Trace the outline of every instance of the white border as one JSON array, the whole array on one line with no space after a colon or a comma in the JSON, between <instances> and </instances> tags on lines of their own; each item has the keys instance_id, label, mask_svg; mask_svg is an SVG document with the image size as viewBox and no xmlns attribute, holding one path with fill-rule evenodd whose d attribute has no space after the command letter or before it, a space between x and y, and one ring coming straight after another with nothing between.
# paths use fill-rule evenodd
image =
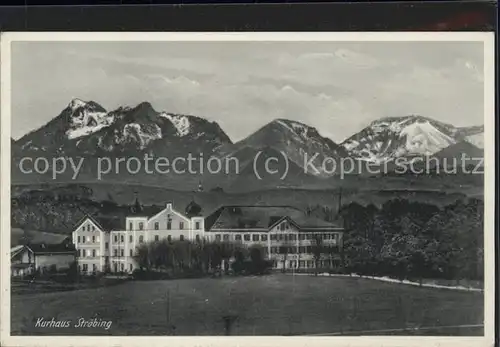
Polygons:
<instances>
[{"instance_id":1,"label":"white border","mask_svg":"<svg viewBox=\"0 0 500 347\"><path fill-rule=\"evenodd\" d=\"M367 33L361 32L338 33L334 32L309 33L293 32L228 33L142 32L82 32L78 33L60 32L8 32L0 36L1 70L1 163L0 167L1 185L0 205L1 211L1 243L2 247L1 260L1 307L0 346L90 346L109 345L142 346L146 344L152 347L167 344L171 346L274 346L280 345L295 346L330 346L334 344L354 346L372 346L376 345L391 346L492 346L494 342L494 276L495 272L494 255L495 250L494 229L495 155L494 120L495 116L494 101L495 92L494 39L494 32L396 32L392 33L372 32ZM103 337L76 336L60 337L32 336L10 336L10 231L10 167L11 99L10 80L11 76L10 45L14 41L187 41L310 41L345 41L467 41L484 42L484 85L485 165L485 192L484 196L485 214L485 236L484 240L485 254L485 324L485 337L403 337L399 336L341 337L280 337L276 336L242 337Z\"/></svg>"}]
</instances>

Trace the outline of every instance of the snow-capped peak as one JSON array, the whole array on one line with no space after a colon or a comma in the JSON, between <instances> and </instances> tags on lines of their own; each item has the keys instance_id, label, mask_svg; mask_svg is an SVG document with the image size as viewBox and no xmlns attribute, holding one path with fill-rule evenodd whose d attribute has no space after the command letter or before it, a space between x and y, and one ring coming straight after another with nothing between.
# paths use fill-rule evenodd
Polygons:
<instances>
[{"instance_id":1,"label":"snow-capped peak","mask_svg":"<svg viewBox=\"0 0 500 347\"><path fill-rule=\"evenodd\" d=\"M86 102L82 100L77 98L73 98L70 102L68 106L69 107L74 111L79 108L82 107L83 107L87 104Z\"/></svg>"},{"instance_id":2,"label":"snow-capped peak","mask_svg":"<svg viewBox=\"0 0 500 347\"><path fill-rule=\"evenodd\" d=\"M182 137L188 134L189 134L191 125L188 116L182 115L175 115L162 112L159 116L166 118L172 122L172 123L175 127L177 131L178 136Z\"/></svg>"},{"instance_id":3,"label":"snow-capped peak","mask_svg":"<svg viewBox=\"0 0 500 347\"><path fill-rule=\"evenodd\" d=\"M72 112L69 122L69 127L66 133L68 139L74 139L94 133L112 124L114 120L114 116L109 114L101 107L95 103L87 102L77 99L73 99L68 105Z\"/></svg>"},{"instance_id":4,"label":"snow-capped peak","mask_svg":"<svg viewBox=\"0 0 500 347\"><path fill-rule=\"evenodd\" d=\"M471 135L465 137L465 141L466 141L479 148L484 149L484 132L481 132Z\"/></svg>"},{"instance_id":5,"label":"snow-capped peak","mask_svg":"<svg viewBox=\"0 0 500 347\"><path fill-rule=\"evenodd\" d=\"M406 141L405 150L413 154L421 154L428 155L433 154L455 143L455 140L440 131L428 121L422 122L418 121L404 127L401 131L399 135L400 138L405 137Z\"/></svg>"},{"instance_id":6,"label":"snow-capped peak","mask_svg":"<svg viewBox=\"0 0 500 347\"><path fill-rule=\"evenodd\" d=\"M367 127L360 132L347 139L342 144L346 150L356 157L369 161L376 162L382 162L399 157L405 156L428 155L433 154L457 142L455 135L457 131L453 126L420 116L407 116L403 117L396 117L384 118L374 121Z\"/></svg>"}]
</instances>

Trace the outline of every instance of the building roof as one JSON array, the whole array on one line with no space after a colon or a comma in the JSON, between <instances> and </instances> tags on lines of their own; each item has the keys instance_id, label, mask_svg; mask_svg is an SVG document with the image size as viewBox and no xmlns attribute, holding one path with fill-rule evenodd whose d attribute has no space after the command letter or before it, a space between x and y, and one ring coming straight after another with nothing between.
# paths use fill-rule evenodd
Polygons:
<instances>
[{"instance_id":1,"label":"building roof","mask_svg":"<svg viewBox=\"0 0 500 347\"><path fill-rule=\"evenodd\" d=\"M23 269L33 267L34 264L30 263L13 263L12 265L11 263L11 268L19 269Z\"/></svg>"},{"instance_id":2,"label":"building roof","mask_svg":"<svg viewBox=\"0 0 500 347\"><path fill-rule=\"evenodd\" d=\"M302 210L289 206L223 206L206 218L205 223L206 230L219 229L244 229L267 230L274 226L277 222L286 218L296 225L300 229L314 230L337 229L342 228L333 223L322 220L318 218L307 216Z\"/></svg>"},{"instance_id":3,"label":"building roof","mask_svg":"<svg viewBox=\"0 0 500 347\"><path fill-rule=\"evenodd\" d=\"M54 244L49 244L40 243L36 244L30 244L25 247L29 248L34 254L55 253L73 253L76 251L74 245L68 243Z\"/></svg>"},{"instance_id":4,"label":"building roof","mask_svg":"<svg viewBox=\"0 0 500 347\"><path fill-rule=\"evenodd\" d=\"M95 216L87 214L78 221L73 228L73 231L77 229L88 219L89 219L100 229L106 232L113 230L120 230L124 228L125 222L124 218L120 218L115 216Z\"/></svg>"},{"instance_id":5,"label":"building roof","mask_svg":"<svg viewBox=\"0 0 500 347\"><path fill-rule=\"evenodd\" d=\"M138 208L135 206L132 207L127 215L127 217L141 217L150 218L154 216L160 212L165 209L165 206L158 206L155 205L151 206L140 206L142 207Z\"/></svg>"},{"instance_id":6,"label":"building roof","mask_svg":"<svg viewBox=\"0 0 500 347\"><path fill-rule=\"evenodd\" d=\"M186 217L190 218L193 217L201 216L202 209L200 205L198 204L193 200L191 200L191 202L187 205L185 209L185 213Z\"/></svg>"}]
</instances>

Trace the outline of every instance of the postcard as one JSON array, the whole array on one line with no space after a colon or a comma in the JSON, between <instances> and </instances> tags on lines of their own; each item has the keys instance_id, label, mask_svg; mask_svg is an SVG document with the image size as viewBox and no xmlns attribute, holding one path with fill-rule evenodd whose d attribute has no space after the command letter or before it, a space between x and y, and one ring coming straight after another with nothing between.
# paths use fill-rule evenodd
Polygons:
<instances>
[{"instance_id":1,"label":"postcard","mask_svg":"<svg viewBox=\"0 0 500 347\"><path fill-rule=\"evenodd\" d=\"M14 32L1 35L1 191L2 255L1 338L3 346L96 346L101 345L238 346L374 346L491 346L494 332L494 166L494 34L461 32L381 33L32 33Z\"/></svg>"}]
</instances>

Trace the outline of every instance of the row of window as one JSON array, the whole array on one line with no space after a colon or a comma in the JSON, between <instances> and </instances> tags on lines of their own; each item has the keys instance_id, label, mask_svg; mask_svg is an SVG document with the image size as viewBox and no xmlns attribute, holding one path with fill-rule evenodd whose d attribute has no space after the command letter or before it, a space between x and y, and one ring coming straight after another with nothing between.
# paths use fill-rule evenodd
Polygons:
<instances>
[{"instance_id":1,"label":"row of window","mask_svg":"<svg viewBox=\"0 0 500 347\"><path fill-rule=\"evenodd\" d=\"M298 240L312 240L318 237L324 240L334 240L338 241L338 234L324 233L325 234L310 233L306 234L300 233L298 236ZM244 241L268 241L268 234L234 234L234 241L241 241L243 236ZM297 240L297 234L270 234L270 239L274 241L295 241ZM216 241L231 241L231 234L215 234Z\"/></svg>"},{"instance_id":2,"label":"row of window","mask_svg":"<svg viewBox=\"0 0 500 347\"><path fill-rule=\"evenodd\" d=\"M313 260L290 260L287 265L285 261L285 268L313 268L316 266L316 262ZM318 261L318 267L322 268L329 267L333 266L336 267L340 266L339 262L334 260L320 260L322 261ZM283 266L283 261L274 260L273 263L273 267L276 268L282 268Z\"/></svg>"},{"instance_id":3,"label":"row of window","mask_svg":"<svg viewBox=\"0 0 500 347\"><path fill-rule=\"evenodd\" d=\"M234 240L237 241L241 241L243 236L244 241L251 241L249 240L256 241L267 241L268 239L268 235L266 234L255 234L251 235L249 234L245 234L242 236L241 234L234 234ZM226 234L220 235L222 234L216 234L215 236L215 240L218 241L222 241L220 240L226 241L230 241L230 234Z\"/></svg>"},{"instance_id":4,"label":"row of window","mask_svg":"<svg viewBox=\"0 0 500 347\"><path fill-rule=\"evenodd\" d=\"M311 254L313 250L313 246L308 246L290 247L282 246L280 247L271 247L270 249L271 253L278 254L307 254ZM333 248L332 247L332 252L337 252L339 251L337 247Z\"/></svg>"},{"instance_id":5,"label":"row of window","mask_svg":"<svg viewBox=\"0 0 500 347\"><path fill-rule=\"evenodd\" d=\"M92 237L88 236L77 236L77 243L99 243L100 241L100 236L98 235L93 235Z\"/></svg>"},{"instance_id":6,"label":"row of window","mask_svg":"<svg viewBox=\"0 0 500 347\"><path fill-rule=\"evenodd\" d=\"M78 257L99 257L100 255L100 254L99 250L93 249L94 250L78 249L77 254L78 252Z\"/></svg>"},{"instance_id":7,"label":"row of window","mask_svg":"<svg viewBox=\"0 0 500 347\"><path fill-rule=\"evenodd\" d=\"M94 250L96 249L90 250L82 249L78 249L77 254L78 252L78 257L91 257L93 258L101 256L99 250ZM116 258L118 255L118 249L113 249L113 254ZM124 249L120 249L120 256L124 258ZM129 256L132 257L133 255L133 251L131 248L129 251Z\"/></svg>"},{"instance_id":8,"label":"row of window","mask_svg":"<svg viewBox=\"0 0 500 347\"><path fill-rule=\"evenodd\" d=\"M81 264L83 265L79 265L78 268L79 272L83 272L85 273L89 271L89 264ZM126 270L125 269L125 267L123 263L122 263L118 266L117 262L116 264L115 262L113 267L115 272L119 271L118 270L118 268L122 271ZM92 264L92 272L95 273L99 270L98 269L97 264ZM129 264L129 270L132 271L133 269L133 265L131 264Z\"/></svg>"},{"instance_id":9,"label":"row of window","mask_svg":"<svg viewBox=\"0 0 500 347\"><path fill-rule=\"evenodd\" d=\"M120 249L119 255L120 257L124 257L125 255L125 251L124 249ZM118 256L118 249L113 249L113 256L116 257ZM132 257L133 255L133 249L129 249L129 256Z\"/></svg>"},{"instance_id":10,"label":"row of window","mask_svg":"<svg viewBox=\"0 0 500 347\"><path fill-rule=\"evenodd\" d=\"M118 238L118 235L114 235L114 243L118 243L118 240L120 240L120 244L124 242L124 235L120 235L120 238ZM138 239L139 244L144 242L144 236L140 235ZM160 236L159 235L155 235L154 237L154 241L158 241L160 240ZM183 242L185 238L184 235L179 235L179 240ZM129 243L133 243L133 236L129 234ZM166 239L170 242L172 241L172 236L168 235ZM200 236L196 234L196 241L200 241Z\"/></svg>"},{"instance_id":11,"label":"row of window","mask_svg":"<svg viewBox=\"0 0 500 347\"><path fill-rule=\"evenodd\" d=\"M87 272L89 271L88 264L82 264L80 267L80 265L78 266L79 272ZM92 272L97 272L97 268L98 269L96 264L92 264Z\"/></svg>"},{"instance_id":12,"label":"row of window","mask_svg":"<svg viewBox=\"0 0 500 347\"><path fill-rule=\"evenodd\" d=\"M144 228L144 223L139 221L138 226L138 230L143 232ZM185 225L183 221L179 221L179 230L184 230ZM167 230L172 230L172 221L170 220L168 221L167 222ZM200 222L195 222L195 228L196 230L200 230L200 226L201 226ZM159 230L159 222L155 222L154 225L154 230ZM133 224L131 221L129 224L129 229L127 229L131 231L134 230Z\"/></svg>"},{"instance_id":13,"label":"row of window","mask_svg":"<svg viewBox=\"0 0 500 347\"><path fill-rule=\"evenodd\" d=\"M82 231L96 231L96 230L95 226L91 225L87 225L86 227L85 224L82 228Z\"/></svg>"}]
</instances>

